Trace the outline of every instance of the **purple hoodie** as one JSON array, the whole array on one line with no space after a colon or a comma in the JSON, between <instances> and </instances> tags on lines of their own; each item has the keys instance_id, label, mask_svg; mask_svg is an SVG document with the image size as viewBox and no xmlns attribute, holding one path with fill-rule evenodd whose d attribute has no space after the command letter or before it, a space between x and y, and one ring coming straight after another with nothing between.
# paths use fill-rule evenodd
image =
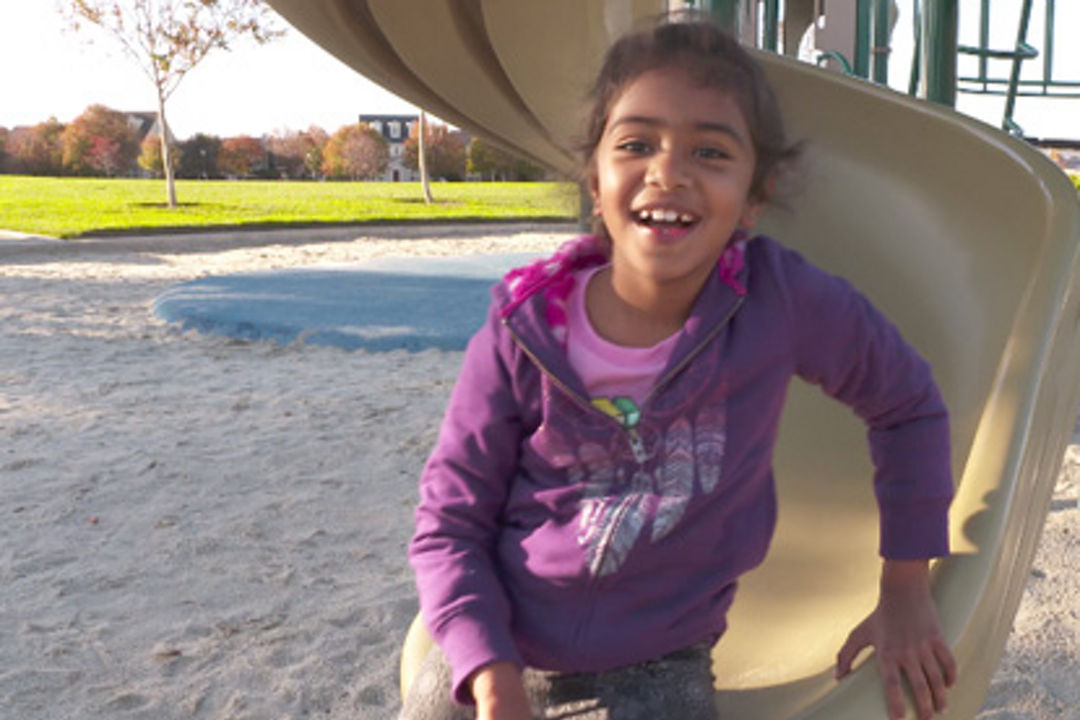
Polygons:
<instances>
[{"instance_id":1,"label":"purple hoodie","mask_svg":"<svg viewBox=\"0 0 1080 720\"><path fill-rule=\"evenodd\" d=\"M591 405L581 379L569 365L563 343L563 307L573 271L606 261L597 239L586 237L568 244L553 258L512 274L495 287L488 321L470 341L436 446L423 472L411 554L425 624L451 662L455 699L472 702L465 680L479 667L499 660L564 672L595 672L653 659L690 645L720 638L738 577L763 561L776 521L772 459L780 415L791 376L798 375L852 408L867 426L881 520L880 554L894 560L947 555L947 511L952 495L947 412L926 364L874 308L846 282L825 273L767 237L732 245L699 295L664 372L636 415L614 419Z\"/></svg>"}]
</instances>

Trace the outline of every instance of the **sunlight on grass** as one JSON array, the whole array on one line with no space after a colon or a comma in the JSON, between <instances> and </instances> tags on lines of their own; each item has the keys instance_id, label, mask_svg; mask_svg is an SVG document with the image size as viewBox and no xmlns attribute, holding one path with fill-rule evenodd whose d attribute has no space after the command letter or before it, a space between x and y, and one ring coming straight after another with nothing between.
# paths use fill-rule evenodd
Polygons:
<instances>
[{"instance_id":1,"label":"sunlight on grass","mask_svg":"<svg viewBox=\"0 0 1080 720\"><path fill-rule=\"evenodd\" d=\"M448 183L433 185L434 205L423 204L419 183L284 182L280 181L177 181L179 208L165 208L163 181L155 180L8 176L0 176L0 229L68 238L84 235L219 226L270 225L461 220L574 219L578 213L577 187L569 183Z\"/></svg>"}]
</instances>

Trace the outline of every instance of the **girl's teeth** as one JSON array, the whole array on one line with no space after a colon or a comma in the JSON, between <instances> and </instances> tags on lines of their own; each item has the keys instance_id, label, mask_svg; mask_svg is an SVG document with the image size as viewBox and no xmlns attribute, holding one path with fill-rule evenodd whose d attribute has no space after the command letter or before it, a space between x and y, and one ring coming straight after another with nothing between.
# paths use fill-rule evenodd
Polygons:
<instances>
[{"instance_id":1,"label":"girl's teeth","mask_svg":"<svg viewBox=\"0 0 1080 720\"><path fill-rule=\"evenodd\" d=\"M671 223L680 222L684 224L690 224L694 222L694 217L686 213L682 213L672 210L657 209L651 210L646 209L638 212L638 219L643 222L664 223Z\"/></svg>"}]
</instances>

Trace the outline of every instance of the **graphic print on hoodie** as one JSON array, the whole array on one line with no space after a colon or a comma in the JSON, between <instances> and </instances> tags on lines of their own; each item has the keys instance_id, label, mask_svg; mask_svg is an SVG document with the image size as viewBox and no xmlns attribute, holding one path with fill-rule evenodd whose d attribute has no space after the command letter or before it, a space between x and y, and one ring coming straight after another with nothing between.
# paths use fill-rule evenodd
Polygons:
<instances>
[{"instance_id":1,"label":"graphic print on hoodie","mask_svg":"<svg viewBox=\"0 0 1080 720\"><path fill-rule=\"evenodd\" d=\"M719 382L704 391L713 396L690 418L687 408L699 404L700 398L685 397L676 406L655 408L647 402L643 412L625 398L594 398L595 413L588 413L587 426L573 436L548 426L544 428L546 444L568 459L568 483L582 487L575 539L585 555L585 563L592 577L597 578L617 573L637 542L656 543L669 535L677 526L695 497L715 491L720 483L726 439L726 382ZM566 412L581 413L580 405L556 390L552 392L553 411L564 402ZM640 463L627 437L631 431L639 436L645 453ZM691 371L693 375L708 373L701 363Z\"/></svg>"}]
</instances>

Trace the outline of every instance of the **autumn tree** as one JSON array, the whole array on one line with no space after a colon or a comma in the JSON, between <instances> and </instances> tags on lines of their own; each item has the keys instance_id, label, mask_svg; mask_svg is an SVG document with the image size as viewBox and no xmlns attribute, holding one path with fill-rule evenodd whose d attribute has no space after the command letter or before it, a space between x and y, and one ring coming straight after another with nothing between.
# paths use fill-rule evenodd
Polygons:
<instances>
[{"instance_id":1,"label":"autumn tree","mask_svg":"<svg viewBox=\"0 0 1080 720\"><path fill-rule=\"evenodd\" d=\"M275 168L282 176L294 179L315 178L320 174L323 158L322 150L329 138L325 131L313 125L307 131L283 131L276 133L268 139L268 148Z\"/></svg>"},{"instance_id":2,"label":"autumn tree","mask_svg":"<svg viewBox=\"0 0 1080 720\"><path fill-rule=\"evenodd\" d=\"M323 161L322 170L326 176L336 178L348 178L354 180L365 180L372 179L384 173L389 163L389 149L387 141L377 132L364 123L340 127L328 140L323 150Z\"/></svg>"},{"instance_id":3,"label":"autumn tree","mask_svg":"<svg viewBox=\"0 0 1080 720\"><path fill-rule=\"evenodd\" d=\"M90 106L64 129L61 139L63 168L75 175L97 174L109 177L123 173L133 166L139 152L138 138L126 115L99 104Z\"/></svg>"},{"instance_id":4,"label":"autumn tree","mask_svg":"<svg viewBox=\"0 0 1080 720\"><path fill-rule=\"evenodd\" d=\"M228 50L235 41L247 37L262 44L284 33L274 26L272 11L260 0L61 0L63 15L76 31L86 23L97 26L115 38L130 57L135 60L154 86L156 92L158 121L161 132L161 150L166 179L168 206L176 207L176 193L168 140L171 136L165 114L166 102L186 75L215 49Z\"/></svg>"},{"instance_id":5,"label":"autumn tree","mask_svg":"<svg viewBox=\"0 0 1080 720\"><path fill-rule=\"evenodd\" d=\"M511 152L507 151L476 136L469 145L467 168L469 173L479 175L486 180L529 181L540 180L544 175L544 169Z\"/></svg>"},{"instance_id":6,"label":"autumn tree","mask_svg":"<svg viewBox=\"0 0 1080 720\"><path fill-rule=\"evenodd\" d=\"M311 148L304 158L304 165L310 177L314 179L324 176L322 169L324 158L324 151L330 136L325 130L316 126L311 126L306 132L308 138L311 144Z\"/></svg>"},{"instance_id":7,"label":"autumn tree","mask_svg":"<svg viewBox=\"0 0 1080 720\"><path fill-rule=\"evenodd\" d=\"M180 158L176 173L179 178L198 178L207 179L220 177L221 173L218 167L218 158L222 144L221 138L203 133L198 133L179 145Z\"/></svg>"},{"instance_id":8,"label":"autumn tree","mask_svg":"<svg viewBox=\"0 0 1080 720\"><path fill-rule=\"evenodd\" d=\"M14 172L38 175L54 175L62 173L62 158L63 154L61 140L65 126L53 117L46 121L31 127L16 128L10 132L7 142L8 164Z\"/></svg>"},{"instance_id":9,"label":"autumn tree","mask_svg":"<svg viewBox=\"0 0 1080 720\"><path fill-rule=\"evenodd\" d=\"M9 132L7 128L0 126L0 173L8 172L7 167L8 166L6 149Z\"/></svg>"},{"instance_id":10,"label":"autumn tree","mask_svg":"<svg viewBox=\"0 0 1080 720\"><path fill-rule=\"evenodd\" d=\"M260 167L265 165L266 151L261 141L249 136L243 135L227 138L222 141L217 160L218 168L227 175L237 177L251 177Z\"/></svg>"},{"instance_id":11,"label":"autumn tree","mask_svg":"<svg viewBox=\"0 0 1080 720\"><path fill-rule=\"evenodd\" d=\"M466 167L466 150L464 137L461 132L451 130L447 125L427 123L425 135L425 152L428 171L431 176L448 180L460 180L464 178ZM403 161L406 167L415 171L419 169L419 125L413 127L403 149Z\"/></svg>"},{"instance_id":12,"label":"autumn tree","mask_svg":"<svg viewBox=\"0 0 1080 720\"><path fill-rule=\"evenodd\" d=\"M139 166L151 173L156 177L164 177L164 161L161 150L162 145L160 136L155 133L150 133L145 137L140 146L141 150L137 161ZM169 153L170 161L173 165L174 172L180 161L181 155L179 147L171 145Z\"/></svg>"}]
</instances>

